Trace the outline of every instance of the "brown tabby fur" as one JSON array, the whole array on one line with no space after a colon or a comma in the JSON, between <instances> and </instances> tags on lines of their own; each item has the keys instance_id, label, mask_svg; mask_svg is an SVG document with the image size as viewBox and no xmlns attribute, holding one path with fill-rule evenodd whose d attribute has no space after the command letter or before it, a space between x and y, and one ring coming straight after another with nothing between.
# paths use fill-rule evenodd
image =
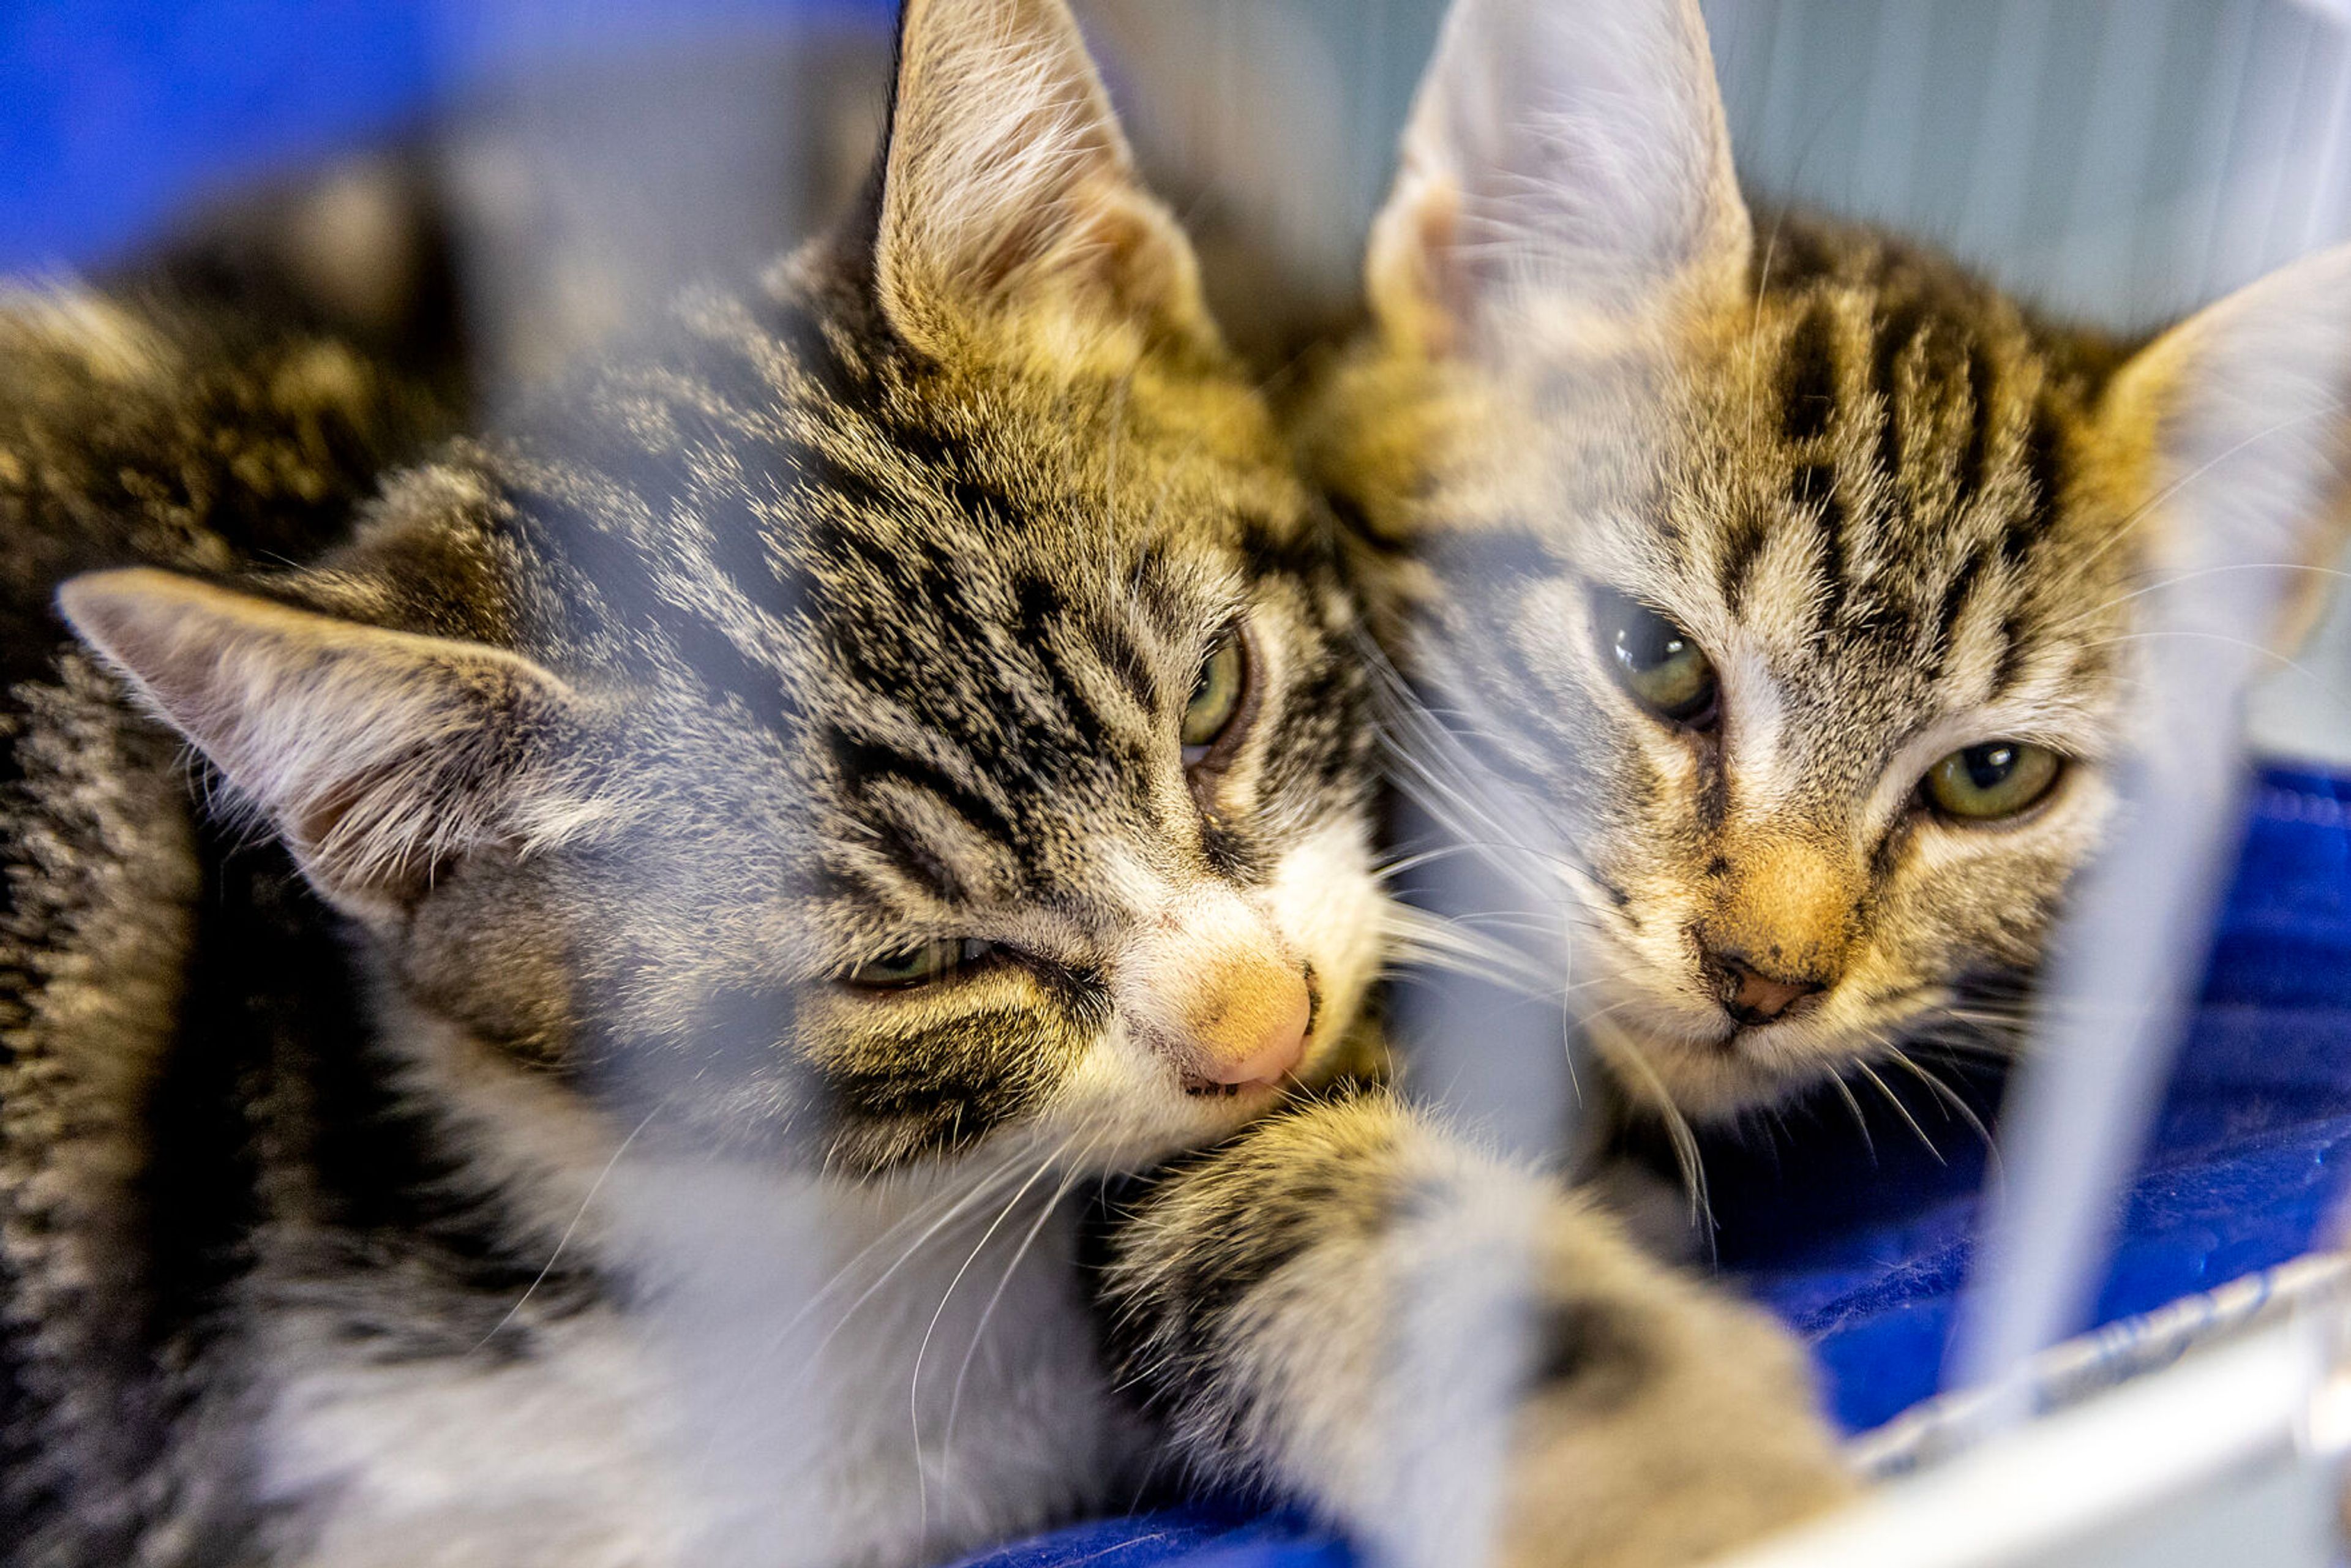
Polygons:
<instances>
[{"instance_id":1,"label":"brown tabby fur","mask_svg":"<svg viewBox=\"0 0 2351 1568\"><path fill-rule=\"evenodd\" d=\"M2341 534L2344 256L2315 257L2145 346L2052 326L1946 259L1873 230L1792 215L1750 225L1738 193L1696 8L1667 1L1581 10L1464 0L1427 82L1370 265L1382 328L1330 378L1303 427L1317 470L1393 556L1389 643L1446 721L1423 731L1452 762L1438 806L1491 838L1497 794L1553 863L1575 938L1574 1008L1634 1096L1670 1113L1724 1118L1884 1064L1926 1075L1914 1052L2006 1048L2068 882L2099 838L2120 769L2147 737L2132 729L2153 583L2262 583L2280 639ZM1720 680L1720 718L1680 728L1643 708L1614 675L1604 641L1618 602L1643 604L1692 636ZM1968 822L1929 810L1920 781L1938 758L2003 738L2045 745L2067 760L2053 792L2014 818ZM1710 965L1723 952L1813 994L1768 1022L1739 1018ZM2235 534L2183 534L2176 486L2247 497Z\"/></svg>"},{"instance_id":2,"label":"brown tabby fur","mask_svg":"<svg viewBox=\"0 0 2351 1568\"><path fill-rule=\"evenodd\" d=\"M1682 1562L1839 1496L1845 1483L1792 1353L1758 1318L1672 1279L1552 1183L1480 1154L1360 1080L1384 909L1371 862L1373 736L1360 604L1330 521L1204 316L1184 239L1142 187L1060 0L914 0L904 20L896 104L869 201L749 289L702 294L486 437L449 442L381 480L324 455L374 407L364 371L298 346L197 371L147 346L166 321L66 293L20 306L1 371L16 514L59 537L117 497L107 465L40 462L100 400L123 421L125 454L236 506L126 512L60 557L59 609L89 651L40 652L5 818L14 904L0 1142L9 1475L0 1557L18 1563L742 1564L912 1568L1200 1470L1292 1493L1378 1544L1427 1532L1467 1552L1497 1497L1507 1562L1628 1568ZM1244 640L1249 679L1226 741L1187 758L1179 734L1202 669L1228 635ZM1296 1056L1275 1082L1230 1070L1271 1020L1297 1018ZM868 967L942 942L967 961L915 983L879 984ZM211 526L247 505L299 537L241 543ZM1428 1364L1395 1353L1413 1323L1438 1329ZM321 539L288 495L353 528Z\"/></svg>"}]
</instances>

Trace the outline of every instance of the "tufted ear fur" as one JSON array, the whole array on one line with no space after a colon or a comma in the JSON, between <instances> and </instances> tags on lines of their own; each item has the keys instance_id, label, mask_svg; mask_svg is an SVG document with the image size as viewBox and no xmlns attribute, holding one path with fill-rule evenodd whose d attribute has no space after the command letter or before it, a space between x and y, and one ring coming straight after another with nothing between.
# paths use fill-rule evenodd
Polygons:
<instances>
[{"instance_id":1,"label":"tufted ear fur","mask_svg":"<svg viewBox=\"0 0 2351 1568\"><path fill-rule=\"evenodd\" d=\"M154 710L207 756L235 791L268 818L329 901L360 918L388 916L423 894L436 866L493 841L525 850L557 836L569 813L539 788L571 722L572 697L559 678L528 660L489 646L385 630L299 609L154 569L96 572L67 582L57 603L75 631L128 679Z\"/></svg>"},{"instance_id":2,"label":"tufted ear fur","mask_svg":"<svg viewBox=\"0 0 2351 1568\"><path fill-rule=\"evenodd\" d=\"M2270 647L2289 650L2314 624L2351 526L2351 246L2306 257L2222 299L2160 336L2119 371L2100 414L2144 487L2150 562L2158 576L2193 590L2194 614L2213 621L2217 633L2242 637L2247 627L2265 628Z\"/></svg>"},{"instance_id":3,"label":"tufted ear fur","mask_svg":"<svg viewBox=\"0 0 2351 1568\"><path fill-rule=\"evenodd\" d=\"M1374 311L1390 336L1435 354L1493 346L1530 301L1604 326L1645 318L1659 308L1735 294L1741 287L1752 230L1737 186L1720 98L1697 0L1455 0L1405 131L1398 175L1373 231L1366 277Z\"/></svg>"},{"instance_id":4,"label":"tufted ear fur","mask_svg":"<svg viewBox=\"0 0 2351 1568\"><path fill-rule=\"evenodd\" d=\"M936 353L976 321L998 320L1025 310L1068 310L1084 329L1136 328L1146 335L1216 341L1203 306L1194 255L1168 211L1139 184L1128 147L1080 34L1062 0L906 0L903 12L898 77L884 163L874 264L882 305L900 331L917 346Z\"/></svg>"}]
</instances>

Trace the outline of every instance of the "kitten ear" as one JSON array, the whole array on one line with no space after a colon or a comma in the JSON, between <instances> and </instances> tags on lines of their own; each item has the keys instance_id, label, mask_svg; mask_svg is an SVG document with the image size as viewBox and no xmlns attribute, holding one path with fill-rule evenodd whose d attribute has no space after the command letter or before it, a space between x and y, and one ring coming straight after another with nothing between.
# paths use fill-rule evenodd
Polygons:
<instances>
[{"instance_id":1,"label":"kitten ear","mask_svg":"<svg viewBox=\"0 0 2351 1568\"><path fill-rule=\"evenodd\" d=\"M1138 183L1129 149L1080 34L1062 0L904 0L895 96L885 156L874 264L882 305L910 342L935 351L976 321L998 318L1025 307L1067 308L1092 327L1133 326L1148 334L1216 342L1201 298L1194 255L1169 212Z\"/></svg>"},{"instance_id":2,"label":"kitten ear","mask_svg":"<svg viewBox=\"0 0 2351 1568\"><path fill-rule=\"evenodd\" d=\"M2149 560L2159 575L2192 580L2211 614L2232 621L2236 635L2258 626L2273 648L2290 649L2314 623L2351 526L2351 245L2304 257L2204 309L2142 349L2117 374L2106 393L2100 419L2145 484L2152 538Z\"/></svg>"},{"instance_id":3,"label":"kitten ear","mask_svg":"<svg viewBox=\"0 0 2351 1568\"><path fill-rule=\"evenodd\" d=\"M495 841L526 846L537 838L522 801L517 777L567 726L571 697L559 679L527 659L485 645L389 631L285 605L143 567L89 574L66 582L57 600L66 620L158 713L211 759L233 789L268 816L329 901L361 918L389 914L423 892L436 865Z\"/></svg>"},{"instance_id":4,"label":"kitten ear","mask_svg":"<svg viewBox=\"0 0 2351 1568\"><path fill-rule=\"evenodd\" d=\"M1399 172L1372 233L1366 278L1374 309L1391 336L1431 353L1464 350L1507 325L1509 308L1530 298L1605 322L1646 316L1658 308L1733 296L1742 286L1752 229L1737 185L1719 87L1696 0L1455 0L1403 138Z\"/></svg>"}]
</instances>

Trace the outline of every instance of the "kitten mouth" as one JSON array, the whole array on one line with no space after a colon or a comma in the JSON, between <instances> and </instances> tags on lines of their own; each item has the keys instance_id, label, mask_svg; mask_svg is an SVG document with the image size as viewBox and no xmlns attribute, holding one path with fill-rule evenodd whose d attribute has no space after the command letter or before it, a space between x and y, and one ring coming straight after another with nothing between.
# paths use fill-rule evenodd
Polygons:
<instances>
[{"instance_id":1,"label":"kitten mouth","mask_svg":"<svg viewBox=\"0 0 2351 1568\"><path fill-rule=\"evenodd\" d=\"M1245 1092L1269 1092L1280 1088L1275 1081L1257 1079L1236 1082L1224 1082L1187 1078L1184 1084L1184 1092L1187 1097L1197 1099L1214 1098L1229 1099L1237 1097Z\"/></svg>"}]
</instances>

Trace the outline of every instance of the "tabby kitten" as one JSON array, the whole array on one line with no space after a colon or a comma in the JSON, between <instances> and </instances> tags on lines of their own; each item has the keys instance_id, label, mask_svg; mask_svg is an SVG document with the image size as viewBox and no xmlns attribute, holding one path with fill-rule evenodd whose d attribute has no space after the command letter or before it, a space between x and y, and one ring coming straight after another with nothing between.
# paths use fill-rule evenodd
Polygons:
<instances>
[{"instance_id":1,"label":"tabby kitten","mask_svg":"<svg viewBox=\"0 0 2351 1568\"><path fill-rule=\"evenodd\" d=\"M2342 535L2340 405L2351 371L2351 250L2317 256L2137 346L2050 325L1945 259L1874 230L1784 217L1758 233L1739 193L1698 7L1686 0L1625 0L1590 7L1459 0L1418 99L1367 265L1378 330L1330 377L1304 428L1320 473L1386 547L1409 544L1392 646L1452 724L1454 803L1480 795L1479 834L1519 821L1550 856L1577 936L1574 1004L1591 1040L1637 1100L1723 1119L1841 1074L1915 1065L1904 1047L2010 1029L2069 879L2097 841L2135 738L2133 689L2152 582L2264 582L2282 644ZM2193 479L2227 497L2225 530L2188 538L2175 492Z\"/></svg>"},{"instance_id":2,"label":"tabby kitten","mask_svg":"<svg viewBox=\"0 0 2351 1568\"><path fill-rule=\"evenodd\" d=\"M73 444L88 397L51 404L41 388L73 382L183 441L120 504L178 520L198 547L100 542L122 566L67 581L57 601L99 661L68 650L25 687L7 819L11 883L0 1195L8 1363L5 1557L19 1563L914 1564L1193 1472L1285 1490L1380 1542L1474 1557L1483 1505L1511 1563L1677 1563L1839 1496L1845 1484L1792 1355L1759 1321L1663 1273L1558 1188L1456 1142L1351 1072L1372 1054L1359 1014L1379 958L1361 612L1322 512L1203 315L1187 247L1146 193L1060 0L914 0L904 11L893 113L869 201L746 298L709 295L494 438L447 444L358 505L354 537L308 565L255 571L203 541L216 490L277 507L269 468L180 405L191 370L134 312L68 295L18 315L44 347L9 350L8 516L68 526L110 495L42 453ZM296 433L335 362L298 359L251 417ZM175 731L241 817L192 812L172 755ZM298 441L293 488L334 507L361 489ZM1450 1362L1394 1365L1405 1325L1449 1326Z\"/></svg>"}]
</instances>

